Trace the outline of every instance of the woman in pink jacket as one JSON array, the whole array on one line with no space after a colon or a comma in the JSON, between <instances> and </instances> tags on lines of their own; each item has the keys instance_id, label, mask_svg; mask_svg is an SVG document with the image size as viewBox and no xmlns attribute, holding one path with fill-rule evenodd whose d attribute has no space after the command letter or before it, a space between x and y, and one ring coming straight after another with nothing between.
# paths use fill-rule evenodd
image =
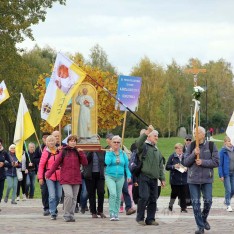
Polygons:
<instances>
[{"instance_id":1,"label":"woman in pink jacket","mask_svg":"<svg viewBox=\"0 0 234 234\"><path fill-rule=\"evenodd\" d=\"M40 185L43 185L45 176L45 172L51 169L54 163L58 157L60 157L58 149L57 151L56 142L56 138L51 135L46 138L46 146L43 151L42 154L39 165L38 173L38 177ZM49 209L51 216L51 220L56 220L57 215L58 211L57 212L57 207L61 198L62 192L62 188L59 181L60 181L60 168L56 168L53 173L49 176L46 177L46 183L48 188L49 196Z\"/></svg>"},{"instance_id":2,"label":"woman in pink jacket","mask_svg":"<svg viewBox=\"0 0 234 234\"><path fill-rule=\"evenodd\" d=\"M82 184L82 178L80 169L81 163L83 166L88 165L88 162L86 156L82 149L76 148L77 140L78 140L76 135L69 136L67 141L68 145L63 148L55 162L50 170L46 172L46 178L49 178L56 170L61 165L61 173L60 182L62 185L65 194L64 201L64 213L63 217L65 222L73 222L75 221L74 217L74 213L75 209L77 196L79 191L80 184Z\"/></svg>"}]
</instances>

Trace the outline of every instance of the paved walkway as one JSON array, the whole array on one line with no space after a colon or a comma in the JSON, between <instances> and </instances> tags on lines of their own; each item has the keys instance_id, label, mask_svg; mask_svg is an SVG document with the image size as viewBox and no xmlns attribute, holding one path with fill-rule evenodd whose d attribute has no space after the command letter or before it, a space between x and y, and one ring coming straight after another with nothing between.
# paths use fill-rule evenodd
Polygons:
<instances>
[{"instance_id":1,"label":"paved walkway","mask_svg":"<svg viewBox=\"0 0 234 234\"><path fill-rule=\"evenodd\" d=\"M78 233L109 233L113 234L136 233L161 233L165 234L190 233L194 233L196 227L192 211L192 209L188 209L188 214L181 213L178 205L174 205L174 212L168 212L167 208L169 199L168 197L160 197L158 202L159 210L157 214L157 221L159 222L159 226L147 226L143 227L138 225L135 221L135 214L128 216L124 213L120 215L120 222L109 221L109 218L103 219L100 218L96 219L92 219L89 212L82 214L80 213L76 214L76 222L72 223L65 223L62 218L62 205L59 205L59 215L57 221L52 221L49 216L46 217L42 215L42 208L41 201L38 199L23 201L19 201L17 205L12 205L10 202L6 203L1 203L0 222L0 233L3 234L43 234L55 234L59 233L63 234ZM218 233L227 234L234 233L234 212L227 212L223 204L223 199L217 198L213 198L213 206L209 218L209 222L212 230L204 232L212 234ZM104 209L106 214L108 214L108 204L105 200Z\"/></svg>"}]
</instances>

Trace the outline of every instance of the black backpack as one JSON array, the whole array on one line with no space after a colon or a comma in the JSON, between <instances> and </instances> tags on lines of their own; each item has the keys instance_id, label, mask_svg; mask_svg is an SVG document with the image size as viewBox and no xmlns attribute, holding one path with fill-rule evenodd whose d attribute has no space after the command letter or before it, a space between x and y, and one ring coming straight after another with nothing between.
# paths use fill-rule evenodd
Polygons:
<instances>
[{"instance_id":1,"label":"black backpack","mask_svg":"<svg viewBox=\"0 0 234 234\"><path fill-rule=\"evenodd\" d=\"M138 177L141 171L143 164L143 162L145 158L147 153L148 145L146 144L144 144L143 149L141 161L139 158L139 155L137 151L137 149L134 149L131 154L131 156L129 162L129 169L132 174L133 175L137 177Z\"/></svg>"}]
</instances>

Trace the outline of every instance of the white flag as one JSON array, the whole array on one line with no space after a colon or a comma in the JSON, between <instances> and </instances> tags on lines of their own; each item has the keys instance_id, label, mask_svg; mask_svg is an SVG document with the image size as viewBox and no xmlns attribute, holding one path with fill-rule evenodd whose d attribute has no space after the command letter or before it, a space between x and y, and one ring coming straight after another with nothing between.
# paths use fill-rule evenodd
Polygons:
<instances>
[{"instance_id":1,"label":"white flag","mask_svg":"<svg viewBox=\"0 0 234 234\"><path fill-rule=\"evenodd\" d=\"M227 128L226 131L227 136L231 139L231 142L233 146L234 144L234 111L233 113L230 120Z\"/></svg>"}]
</instances>

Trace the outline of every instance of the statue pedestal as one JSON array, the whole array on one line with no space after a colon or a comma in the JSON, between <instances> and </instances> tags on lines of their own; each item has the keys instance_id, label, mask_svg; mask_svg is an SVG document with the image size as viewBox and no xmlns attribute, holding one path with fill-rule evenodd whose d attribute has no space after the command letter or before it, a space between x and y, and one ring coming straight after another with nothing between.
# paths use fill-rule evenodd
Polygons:
<instances>
[{"instance_id":1,"label":"statue pedestal","mask_svg":"<svg viewBox=\"0 0 234 234\"><path fill-rule=\"evenodd\" d=\"M80 148L84 151L103 151L100 144L78 144L76 145L78 149L79 148Z\"/></svg>"}]
</instances>

